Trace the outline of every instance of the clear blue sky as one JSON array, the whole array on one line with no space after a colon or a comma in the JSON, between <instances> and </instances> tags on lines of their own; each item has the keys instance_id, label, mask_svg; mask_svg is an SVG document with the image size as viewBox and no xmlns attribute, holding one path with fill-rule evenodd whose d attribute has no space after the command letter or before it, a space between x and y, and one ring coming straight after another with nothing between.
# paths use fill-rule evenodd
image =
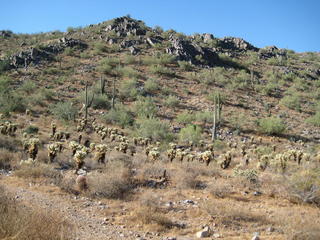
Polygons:
<instances>
[{"instance_id":1,"label":"clear blue sky","mask_svg":"<svg viewBox=\"0 0 320 240\"><path fill-rule=\"evenodd\" d=\"M243 38L258 47L273 45L283 48L293 49L298 52L309 51L320 51L320 0L134 0L36 0L1 0L0 29L8 29L18 33L31 33L58 30L65 31L67 27L71 26L75 27L98 23L112 18L129 14L134 18L142 20L149 26L159 25L166 30L171 29L188 34L196 33L213 33L216 37L233 36Z\"/></svg>"}]
</instances>

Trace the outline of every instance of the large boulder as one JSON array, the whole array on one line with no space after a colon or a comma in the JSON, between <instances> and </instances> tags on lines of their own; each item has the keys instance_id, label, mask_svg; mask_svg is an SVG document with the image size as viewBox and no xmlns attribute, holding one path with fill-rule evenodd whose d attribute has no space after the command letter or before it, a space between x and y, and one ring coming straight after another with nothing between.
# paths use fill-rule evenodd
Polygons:
<instances>
[{"instance_id":1,"label":"large boulder","mask_svg":"<svg viewBox=\"0 0 320 240\"><path fill-rule=\"evenodd\" d=\"M286 57L286 51L284 49L280 49L275 46L268 46L264 48L261 48L259 51L259 57L262 59L266 59L274 57L278 58L285 57Z\"/></svg>"},{"instance_id":2,"label":"large boulder","mask_svg":"<svg viewBox=\"0 0 320 240\"><path fill-rule=\"evenodd\" d=\"M0 33L0 37L3 37L8 38L12 36L13 34L11 31L7 30L1 30Z\"/></svg>"},{"instance_id":3,"label":"large boulder","mask_svg":"<svg viewBox=\"0 0 320 240\"><path fill-rule=\"evenodd\" d=\"M204 65L211 66L215 65L218 61L219 58L217 53L215 52L211 49L202 47L194 43L189 42L188 40L184 40L174 37L170 37L170 41L172 46L166 49L167 54L175 55L177 58L177 60L191 62L192 64L199 65Z\"/></svg>"}]
</instances>

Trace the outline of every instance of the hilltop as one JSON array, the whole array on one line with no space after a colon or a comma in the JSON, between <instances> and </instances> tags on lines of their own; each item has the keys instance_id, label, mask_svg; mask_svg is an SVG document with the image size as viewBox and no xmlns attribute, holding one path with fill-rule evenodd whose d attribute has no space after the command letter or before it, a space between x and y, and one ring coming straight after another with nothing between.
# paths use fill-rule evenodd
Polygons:
<instances>
[{"instance_id":1,"label":"hilltop","mask_svg":"<svg viewBox=\"0 0 320 240\"><path fill-rule=\"evenodd\" d=\"M83 209L82 200L98 207L100 201L111 206L98 212L92 207L95 218L106 216L107 231L96 231L96 240L111 231L119 231L120 225L127 229L123 235L117 233L115 239L130 238L162 239L166 236L189 237L206 225L215 230L209 235L224 239L251 239L253 232L260 232L263 239L318 239L319 227L320 185L319 173L320 107L320 54L312 52L300 53L271 46L258 48L243 39L235 37L217 38L210 33L187 35L171 30L165 31L160 27L149 27L142 21L126 16L84 27L68 28L67 32L56 31L36 34L16 34L8 30L0 31L0 166L3 170L2 180L7 184L7 191L16 194L26 189L26 204L32 207L32 194L40 195L39 206L58 204L59 198L49 199L50 192L62 195L60 205L81 213L81 225L90 220ZM84 154L84 166L74 175L76 165L72 151L81 151L82 144L87 147ZM38 150L33 161L30 148L35 145ZM96 159L100 157L106 155L106 164L99 164ZM86 239L89 230L87 225L80 235ZM78 184L79 176L84 176L84 185ZM305 216L305 225L301 226L298 219ZM67 220L76 225L75 218L70 216ZM74 207L67 202L74 196ZM98 222L92 222L94 229L98 229ZM73 147L73 142L81 142L80 146ZM213 138L213 125L217 134ZM228 153L232 160L227 164Z\"/></svg>"}]
</instances>

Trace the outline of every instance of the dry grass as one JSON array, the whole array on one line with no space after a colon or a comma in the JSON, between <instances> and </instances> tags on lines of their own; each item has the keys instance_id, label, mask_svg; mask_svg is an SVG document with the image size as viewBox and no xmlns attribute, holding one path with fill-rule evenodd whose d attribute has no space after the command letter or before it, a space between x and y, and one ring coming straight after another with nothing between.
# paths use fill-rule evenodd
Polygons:
<instances>
[{"instance_id":1,"label":"dry grass","mask_svg":"<svg viewBox=\"0 0 320 240\"><path fill-rule=\"evenodd\" d=\"M59 180L63 176L61 176L60 172L52 168L52 165L49 165L41 163L36 163L35 165L31 165L23 164L16 170L14 174L19 177L24 178L46 178L51 179L55 181Z\"/></svg>"},{"instance_id":2,"label":"dry grass","mask_svg":"<svg viewBox=\"0 0 320 240\"><path fill-rule=\"evenodd\" d=\"M208 191L214 196L218 198L223 198L227 197L233 193L234 192L233 189L232 185L227 181L224 179L218 179L216 180L208 186Z\"/></svg>"},{"instance_id":3,"label":"dry grass","mask_svg":"<svg viewBox=\"0 0 320 240\"><path fill-rule=\"evenodd\" d=\"M132 176L131 169L121 162L114 162L108 163L107 169L104 169L102 173L94 173L88 176L88 194L93 197L102 197L114 199L123 199L127 197L132 191L134 187Z\"/></svg>"},{"instance_id":4,"label":"dry grass","mask_svg":"<svg viewBox=\"0 0 320 240\"><path fill-rule=\"evenodd\" d=\"M239 203L235 204L235 202L231 200L224 200L222 201L209 201L203 204L202 209L213 218L215 222L224 226L230 229L238 230L244 227L249 227L252 225L254 225L256 229L258 226L270 224L269 223L265 216L259 214L249 210L247 206L243 206L245 205Z\"/></svg>"},{"instance_id":5,"label":"dry grass","mask_svg":"<svg viewBox=\"0 0 320 240\"><path fill-rule=\"evenodd\" d=\"M1 150L0 148L0 169L3 169L8 170L12 168L17 162L19 158L19 153L12 152L6 149L2 148Z\"/></svg>"},{"instance_id":6,"label":"dry grass","mask_svg":"<svg viewBox=\"0 0 320 240\"><path fill-rule=\"evenodd\" d=\"M28 209L19 205L12 197L8 195L2 187L0 187L0 239L38 240L46 239L55 240L63 240L74 239L74 233L73 226L64 220L57 213L47 212L41 211L43 210Z\"/></svg>"}]
</instances>

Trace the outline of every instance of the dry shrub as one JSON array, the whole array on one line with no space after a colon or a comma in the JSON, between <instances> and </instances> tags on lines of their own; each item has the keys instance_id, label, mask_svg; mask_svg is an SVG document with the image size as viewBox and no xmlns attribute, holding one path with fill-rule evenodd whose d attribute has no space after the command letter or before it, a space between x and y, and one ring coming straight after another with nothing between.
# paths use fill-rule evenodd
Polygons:
<instances>
[{"instance_id":1,"label":"dry shrub","mask_svg":"<svg viewBox=\"0 0 320 240\"><path fill-rule=\"evenodd\" d=\"M62 178L61 173L58 171L52 168L52 166L45 164L41 163L38 163L34 164L24 164L20 165L18 169L16 170L14 174L19 177L24 178L46 178L50 179L55 182Z\"/></svg>"},{"instance_id":2,"label":"dry shrub","mask_svg":"<svg viewBox=\"0 0 320 240\"><path fill-rule=\"evenodd\" d=\"M88 177L88 187L89 189L88 194L93 197L102 197L114 199L122 199L126 198L131 191L133 190L134 186L131 169L122 162L113 162L108 164L107 168L101 173L94 173Z\"/></svg>"},{"instance_id":3,"label":"dry shrub","mask_svg":"<svg viewBox=\"0 0 320 240\"><path fill-rule=\"evenodd\" d=\"M231 183L226 180L222 179L218 179L213 182L213 183L208 186L208 191L214 196L218 198L223 198L227 197L231 194L233 193L233 189Z\"/></svg>"},{"instance_id":4,"label":"dry shrub","mask_svg":"<svg viewBox=\"0 0 320 240\"><path fill-rule=\"evenodd\" d=\"M2 148L6 149L10 151L17 151L19 150L19 146L21 146L21 142L14 138L8 136L0 135L0 148Z\"/></svg>"},{"instance_id":5,"label":"dry shrub","mask_svg":"<svg viewBox=\"0 0 320 240\"><path fill-rule=\"evenodd\" d=\"M164 212L159 208L146 205L148 206L141 206L137 207L133 213L132 220L141 224L143 224L146 229L152 231L160 232L169 229L173 228L175 225L168 217L166 217Z\"/></svg>"},{"instance_id":6,"label":"dry shrub","mask_svg":"<svg viewBox=\"0 0 320 240\"><path fill-rule=\"evenodd\" d=\"M71 225L60 216L56 213L48 212L38 209L31 209L24 207L20 206L13 198L13 197L7 194L4 189L0 185L0 239L8 239L31 240L29 239L38 240L42 239L59 240L65 240L74 239L75 236L73 226Z\"/></svg>"},{"instance_id":7,"label":"dry shrub","mask_svg":"<svg viewBox=\"0 0 320 240\"><path fill-rule=\"evenodd\" d=\"M190 167L184 167L177 169L177 171L171 175L173 175L173 180L176 184L177 187L183 189L200 189L204 187L203 183L197 178L201 175L200 174L197 170L197 169Z\"/></svg>"},{"instance_id":8,"label":"dry shrub","mask_svg":"<svg viewBox=\"0 0 320 240\"><path fill-rule=\"evenodd\" d=\"M316 206L320 206L320 169L317 168L313 169L307 169L299 171L290 176L286 182L287 186L287 191L289 200L296 203L304 203L315 204Z\"/></svg>"},{"instance_id":9,"label":"dry shrub","mask_svg":"<svg viewBox=\"0 0 320 240\"><path fill-rule=\"evenodd\" d=\"M209 201L205 203L202 207L205 211L207 213L219 223L227 226L231 228L237 228L241 226L248 226L246 225L251 224L256 227L262 225L269 224L269 221L263 216L252 212L247 210L246 206L240 206L236 205L231 201L223 200L222 202L218 201Z\"/></svg>"},{"instance_id":10,"label":"dry shrub","mask_svg":"<svg viewBox=\"0 0 320 240\"><path fill-rule=\"evenodd\" d=\"M4 169L7 170L11 169L13 164L17 162L19 158L18 153L14 153L6 149L2 148L1 150L0 148L0 169Z\"/></svg>"},{"instance_id":11,"label":"dry shrub","mask_svg":"<svg viewBox=\"0 0 320 240\"><path fill-rule=\"evenodd\" d=\"M73 173L72 176L70 176L67 174L65 175L57 181L55 183L56 187L57 186L63 191L67 193L72 194L78 195L81 192L78 192L82 189L77 188L76 181L76 179Z\"/></svg>"}]
</instances>

